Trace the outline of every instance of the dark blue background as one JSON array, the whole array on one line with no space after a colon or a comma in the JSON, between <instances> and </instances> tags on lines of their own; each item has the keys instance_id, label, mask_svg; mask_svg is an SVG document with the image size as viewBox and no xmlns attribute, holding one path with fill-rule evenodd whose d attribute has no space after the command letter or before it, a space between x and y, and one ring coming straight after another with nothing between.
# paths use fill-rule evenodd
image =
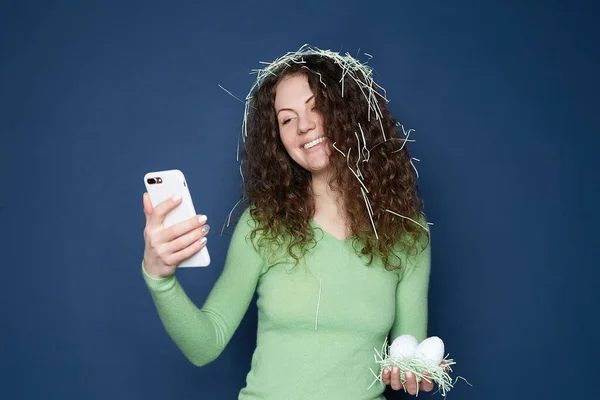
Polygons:
<instances>
[{"instance_id":1,"label":"dark blue background","mask_svg":"<svg viewBox=\"0 0 600 400\"><path fill-rule=\"evenodd\" d=\"M192 366L169 339L161 325L142 280L140 266L143 250L142 176L149 170L180 168L186 173L198 211L208 214L213 229L208 242L214 263L207 269L181 270L178 275L191 298L200 305L220 273L229 241L219 230L239 194L240 180L235 152L244 106L218 87L218 83L240 97L245 96L255 77L247 72L305 43L331 49L372 54L377 80L386 88L393 112L414 134L413 156L417 157L425 209L434 223L430 334L441 336L456 363L455 373L468 379L473 388L460 381L448 399L551 399L595 397L599 350L591 323L598 315L598 170L598 16L598 7L594 1L460 1L241 2L143 1L3 2L0 11L0 133L2 269L0 348L0 396L4 399L233 399L244 383L255 341L256 311L252 307L227 349L217 361L201 369Z\"/></svg>"}]
</instances>

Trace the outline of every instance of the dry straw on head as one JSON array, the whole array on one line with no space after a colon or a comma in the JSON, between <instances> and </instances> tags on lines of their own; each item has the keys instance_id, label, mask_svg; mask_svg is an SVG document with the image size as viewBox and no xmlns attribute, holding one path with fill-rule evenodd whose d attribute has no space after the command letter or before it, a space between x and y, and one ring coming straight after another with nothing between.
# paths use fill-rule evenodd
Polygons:
<instances>
[{"instance_id":1,"label":"dry straw on head","mask_svg":"<svg viewBox=\"0 0 600 400\"><path fill-rule=\"evenodd\" d=\"M370 121L372 111L376 119L381 120L381 111L376 100L376 96L383 98L388 103L385 90L373 80L373 69L366 62L362 63L348 53L342 54L328 50L324 50L305 44L298 50L293 52L289 52L282 56L271 62L259 62L267 66L263 68L251 70L257 75L256 80L245 99L245 104L244 121L242 130L244 139L247 135L246 123L249 109L253 97L252 95L257 88L261 86L265 79L270 75L276 75L287 67L293 64L305 64L304 57L314 55L329 58L339 65L342 71L340 78L342 94L343 98L344 88L344 80L347 75L355 81L365 97L365 99L369 104L369 119ZM311 70L307 67L303 67L310 71L321 77L320 72ZM382 125L381 127L384 141L387 140ZM320 83L326 88L325 84L320 78ZM369 59L373 57L369 54L365 53Z\"/></svg>"},{"instance_id":2,"label":"dry straw on head","mask_svg":"<svg viewBox=\"0 0 600 400\"><path fill-rule=\"evenodd\" d=\"M308 56L317 56L329 58L339 66L341 71L340 79L342 98L344 93L344 82L347 77L351 78L356 83L368 105L368 122L372 118L379 121L383 142L389 140L382 123L382 115L378 99L382 99L387 103L389 102L385 89L376 83L373 78L373 69L368 65L368 61L373 58L370 54L364 53L368 58L364 63L347 53L343 54L329 50L324 50L304 43L297 51L289 52L271 62L259 62L265 67L251 70L251 74L256 74L256 79L243 101L219 85L224 90L232 96L245 104L242 127L241 137L244 143L248 135L247 123L254 93L263 83L267 77L272 75L277 76L285 69L295 64L300 65L318 76L321 83L326 90L326 84L322 81L320 73L307 67L304 58ZM361 163L367 163L370 158L370 152L377 144L369 148L364 135L363 128L358 122L355 133L358 145L358 157L354 166L350 165L351 148L345 153L337 147L335 141L332 145L335 150L348 160L348 167L361 185L361 191L376 239L378 237L377 229L373 220L373 208L368 196L369 192L360 168ZM404 137L399 139L403 142L399 149L392 151L394 153L401 151L408 142L415 142L409 137L413 129L406 131L402 125L398 123ZM428 227L408 217L391 210L385 209L384 211L408 220L418 225L424 230L428 232ZM230 211L226 226L229 226L232 211L244 200L243 196ZM410 162L418 179L419 175L413 161L421 161L416 158L411 158ZM240 161L240 145L238 140L237 151L237 160ZM241 163L240 166L240 174L243 181L244 179Z\"/></svg>"}]
</instances>

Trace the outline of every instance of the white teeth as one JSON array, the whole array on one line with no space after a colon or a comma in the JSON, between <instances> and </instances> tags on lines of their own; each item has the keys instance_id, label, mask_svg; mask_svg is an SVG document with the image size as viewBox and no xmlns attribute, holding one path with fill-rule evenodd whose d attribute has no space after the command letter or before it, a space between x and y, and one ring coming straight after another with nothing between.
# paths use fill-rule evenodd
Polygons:
<instances>
[{"instance_id":1,"label":"white teeth","mask_svg":"<svg viewBox=\"0 0 600 400\"><path fill-rule=\"evenodd\" d=\"M325 139L325 137L321 137L321 138L316 139L304 145L303 147L307 150L324 141Z\"/></svg>"}]
</instances>

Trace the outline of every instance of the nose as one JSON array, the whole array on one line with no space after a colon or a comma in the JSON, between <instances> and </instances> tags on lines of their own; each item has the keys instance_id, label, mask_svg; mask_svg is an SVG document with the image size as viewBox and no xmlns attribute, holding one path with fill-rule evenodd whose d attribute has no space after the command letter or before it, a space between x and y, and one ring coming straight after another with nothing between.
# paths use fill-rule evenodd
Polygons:
<instances>
[{"instance_id":1,"label":"nose","mask_svg":"<svg viewBox=\"0 0 600 400\"><path fill-rule=\"evenodd\" d=\"M314 114L309 111L308 111L303 113L303 114L299 116L298 127L300 133L306 133L316 128L316 120Z\"/></svg>"}]
</instances>

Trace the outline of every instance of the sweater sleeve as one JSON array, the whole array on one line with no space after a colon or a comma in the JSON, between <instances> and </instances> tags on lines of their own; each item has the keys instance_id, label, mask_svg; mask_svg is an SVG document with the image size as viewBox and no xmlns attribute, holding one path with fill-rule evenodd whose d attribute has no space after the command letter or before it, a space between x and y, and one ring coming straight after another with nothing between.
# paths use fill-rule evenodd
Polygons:
<instances>
[{"instance_id":1,"label":"sweater sleeve","mask_svg":"<svg viewBox=\"0 0 600 400\"><path fill-rule=\"evenodd\" d=\"M390 342L402 334L412 334L419 342L427 337L428 309L428 295L430 271L431 247L429 242L426 248L422 250L415 256L408 256L406 259L405 268L396 289L396 316L390 334Z\"/></svg>"},{"instance_id":2,"label":"sweater sleeve","mask_svg":"<svg viewBox=\"0 0 600 400\"><path fill-rule=\"evenodd\" d=\"M254 294L263 264L263 260L255 250L247 235L252 228L249 210L245 210L235 229L229 247L223 271L208 296L202 308L198 308L189 298L174 275L161 279L154 279L148 275L142 267L144 280L150 292L160 318L168 334L191 363L197 366L203 366L215 360L221 353L235 332L247 310Z\"/></svg>"}]
</instances>

